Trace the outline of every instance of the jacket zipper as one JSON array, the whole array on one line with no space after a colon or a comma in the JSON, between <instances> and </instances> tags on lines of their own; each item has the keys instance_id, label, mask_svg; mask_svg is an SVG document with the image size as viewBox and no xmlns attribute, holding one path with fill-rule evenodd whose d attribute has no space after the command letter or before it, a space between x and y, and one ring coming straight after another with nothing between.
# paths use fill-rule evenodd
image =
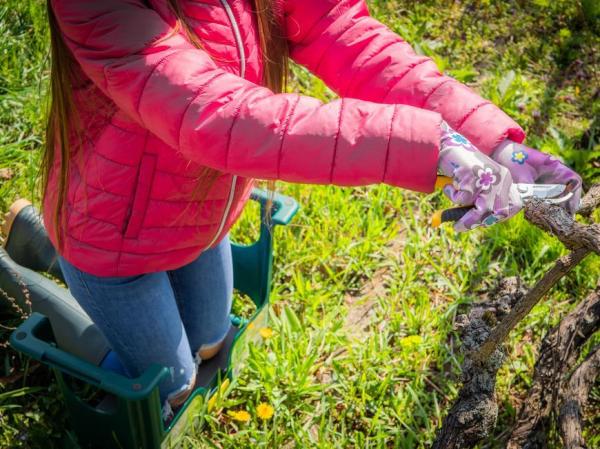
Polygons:
<instances>
[{"instance_id":1,"label":"jacket zipper","mask_svg":"<svg viewBox=\"0 0 600 449\"><path fill-rule=\"evenodd\" d=\"M221 3L227 15L232 27L237 46L240 59L240 76L245 79L246 63L246 56L244 51L243 44L239 27L234 15L229 4L227 0L220 0Z\"/></svg>"},{"instance_id":2,"label":"jacket zipper","mask_svg":"<svg viewBox=\"0 0 600 449\"><path fill-rule=\"evenodd\" d=\"M221 3L227 15L232 27L240 59L240 76L245 79L246 63L246 57L240 32L238 24L227 0L220 0ZM233 175L231 185L227 202L220 224L216 233L210 243L207 245L206 249L210 248L215 242L218 237L221 233L223 229L231 208L235 194L235 191L238 175Z\"/></svg>"}]
</instances>

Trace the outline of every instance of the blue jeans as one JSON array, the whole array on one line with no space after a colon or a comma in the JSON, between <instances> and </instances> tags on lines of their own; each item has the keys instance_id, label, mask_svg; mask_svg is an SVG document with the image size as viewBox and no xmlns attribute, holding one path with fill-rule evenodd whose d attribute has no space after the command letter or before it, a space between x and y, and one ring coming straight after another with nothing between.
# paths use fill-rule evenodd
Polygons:
<instances>
[{"instance_id":1,"label":"blue jeans","mask_svg":"<svg viewBox=\"0 0 600 449\"><path fill-rule=\"evenodd\" d=\"M195 379L199 359L197 350L209 348L224 339L231 326L230 315L233 290L233 270L229 238L225 237L218 245L202 253L196 260L176 270L121 277L100 277L81 271L59 255L58 260L68 286L73 296L103 333L114 352L106 358L114 371L119 371L119 362L124 374L130 377L137 377L154 362L167 367L171 373L159 385L161 404L189 388Z\"/></svg>"}]
</instances>

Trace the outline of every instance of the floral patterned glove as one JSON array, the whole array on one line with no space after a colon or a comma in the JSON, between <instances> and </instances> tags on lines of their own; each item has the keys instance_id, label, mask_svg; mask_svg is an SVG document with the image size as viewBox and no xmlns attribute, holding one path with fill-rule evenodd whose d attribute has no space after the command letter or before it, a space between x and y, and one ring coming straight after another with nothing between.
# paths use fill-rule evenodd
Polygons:
<instances>
[{"instance_id":1,"label":"floral patterned glove","mask_svg":"<svg viewBox=\"0 0 600 449\"><path fill-rule=\"evenodd\" d=\"M510 140L505 140L500 146L495 149L492 158L497 162L510 170L513 180L518 183L543 183L564 184L573 183L573 196L568 202L562 203L569 213L574 214L578 209L582 192L582 179L577 173L552 156L521 144L516 143Z\"/></svg>"},{"instance_id":2,"label":"floral patterned glove","mask_svg":"<svg viewBox=\"0 0 600 449\"><path fill-rule=\"evenodd\" d=\"M489 226L497 222L508 219L517 213L522 207L522 202L509 170L482 153L463 136L455 131L443 121L442 126L443 131L438 168L443 175L453 178L453 184L444 187L444 193L451 201L460 205L471 205L475 206L454 225L455 230L460 232L473 229L479 226Z\"/></svg>"}]
</instances>

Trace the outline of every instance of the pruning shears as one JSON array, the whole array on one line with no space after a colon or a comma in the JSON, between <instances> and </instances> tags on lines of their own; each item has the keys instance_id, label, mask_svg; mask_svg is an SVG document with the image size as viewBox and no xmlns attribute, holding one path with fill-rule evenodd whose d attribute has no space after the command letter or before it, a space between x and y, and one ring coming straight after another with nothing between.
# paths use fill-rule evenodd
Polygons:
<instances>
[{"instance_id":1,"label":"pruning shears","mask_svg":"<svg viewBox=\"0 0 600 449\"><path fill-rule=\"evenodd\" d=\"M565 202L572 198L574 186L573 184L539 184L517 183L516 187L520 195L522 200L535 197L554 204L560 204ZM468 212L473 209L473 206L463 206L449 209L436 211L432 217L431 224L434 227L439 227L442 223L449 222L455 222L459 220ZM442 189L447 185L453 182L452 178L444 176L438 176L435 185L437 189Z\"/></svg>"}]
</instances>

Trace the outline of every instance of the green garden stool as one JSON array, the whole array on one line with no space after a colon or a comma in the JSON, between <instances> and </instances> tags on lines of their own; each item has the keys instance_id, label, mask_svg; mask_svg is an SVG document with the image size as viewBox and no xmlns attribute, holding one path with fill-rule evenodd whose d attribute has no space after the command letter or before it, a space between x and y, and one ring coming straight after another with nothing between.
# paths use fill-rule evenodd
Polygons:
<instances>
[{"instance_id":1,"label":"green garden stool","mask_svg":"<svg viewBox=\"0 0 600 449\"><path fill-rule=\"evenodd\" d=\"M103 369L57 347L49 319L40 313L34 313L11 334L10 341L12 346L30 357L51 367L63 396L73 429L82 448L123 449L164 449L180 447L182 436L188 431L201 425L205 414L209 412L218 396L228 388L230 380L239 372L247 356L249 345L259 343L261 339L259 330L267 325L272 274L273 229L275 225L287 225L299 209L297 202L292 198L255 188L251 198L260 203L261 213L260 237L251 245L232 244L235 289L251 299L255 307L251 317L247 319L232 315L232 327L222 350L213 358L202 363L199 367L196 388L170 423L166 424L162 421L158 385L169 372L166 367L155 364L137 378L131 379ZM272 201L271 209L266 208L270 197Z\"/></svg>"}]
</instances>

